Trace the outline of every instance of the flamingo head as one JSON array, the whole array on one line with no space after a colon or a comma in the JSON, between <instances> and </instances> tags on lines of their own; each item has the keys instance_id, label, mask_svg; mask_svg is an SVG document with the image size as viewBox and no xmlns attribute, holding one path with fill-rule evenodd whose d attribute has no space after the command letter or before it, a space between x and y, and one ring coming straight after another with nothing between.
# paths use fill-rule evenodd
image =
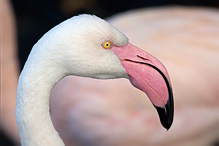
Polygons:
<instances>
[{"instance_id":1,"label":"flamingo head","mask_svg":"<svg viewBox=\"0 0 219 146\"><path fill-rule=\"evenodd\" d=\"M56 35L53 35L55 45L61 51L55 54L62 54L64 57L62 65L68 72L67 74L71 74L80 76L104 79L121 78L126 78L130 80L131 84L145 93L146 93L152 103L157 110L162 125L167 129L169 129L173 120L173 95L170 80L166 69L160 61L151 55L131 44L126 36L114 27L105 21L95 16L87 15L80 15L67 20L51 30Z\"/></svg>"}]
</instances>

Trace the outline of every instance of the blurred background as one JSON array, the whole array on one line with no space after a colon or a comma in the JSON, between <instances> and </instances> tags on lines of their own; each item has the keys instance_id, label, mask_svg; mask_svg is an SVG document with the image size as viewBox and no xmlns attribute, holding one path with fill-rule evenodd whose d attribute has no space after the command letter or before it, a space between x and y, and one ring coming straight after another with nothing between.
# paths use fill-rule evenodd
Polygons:
<instances>
[{"instance_id":1,"label":"blurred background","mask_svg":"<svg viewBox=\"0 0 219 146\"><path fill-rule=\"evenodd\" d=\"M51 93L51 115L55 127L64 141L66 145L175 145L219 145L218 134L219 136L219 77L219 0L147 0L143 1L119 0L41 0L1 0L0 16L1 32L1 106L0 133L0 145L7 146L20 145L18 133L16 126L14 114L17 80L32 47L43 34L56 25L68 18L83 13L94 14L107 20L128 36L129 40L134 44L152 54L162 61L169 71L173 87L175 98L175 120L171 128L167 133L160 125L157 113L153 108L146 96L139 91L132 88L127 80L102 81L69 76L60 81Z\"/></svg>"}]
</instances>

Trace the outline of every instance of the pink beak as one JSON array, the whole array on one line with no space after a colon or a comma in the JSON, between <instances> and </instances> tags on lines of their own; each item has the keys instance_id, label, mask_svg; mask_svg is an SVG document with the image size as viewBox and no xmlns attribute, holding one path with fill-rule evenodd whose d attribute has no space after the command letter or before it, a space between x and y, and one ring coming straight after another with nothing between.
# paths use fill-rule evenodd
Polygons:
<instances>
[{"instance_id":1,"label":"pink beak","mask_svg":"<svg viewBox=\"0 0 219 146\"><path fill-rule=\"evenodd\" d=\"M128 45L122 47L118 47L116 46L112 47L112 51L117 55L120 60L123 67L126 71L129 76L130 81L132 85L141 90L148 95L148 96L150 100L157 110L158 113L160 118L161 124L168 130L172 124L173 120L173 113L174 109L173 100L173 95L169 77L166 69L162 63L154 57L151 55L136 47L130 43L126 44Z\"/></svg>"}]
</instances>

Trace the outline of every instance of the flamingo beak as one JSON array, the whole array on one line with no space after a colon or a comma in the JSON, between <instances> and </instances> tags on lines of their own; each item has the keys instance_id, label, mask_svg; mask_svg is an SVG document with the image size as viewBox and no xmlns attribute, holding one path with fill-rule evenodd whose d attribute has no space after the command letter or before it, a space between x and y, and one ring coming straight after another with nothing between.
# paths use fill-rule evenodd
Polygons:
<instances>
[{"instance_id":1,"label":"flamingo beak","mask_svg":"<svg viewBox=\"0 0 219 146\"><path fill-rule=\"evenodd\" d=\"M138 48L130 43L128 43L128 44L122 47L120 47L116 46L112 47L112 51L115 53L120 60L122 65L129 77L130 81L132 85L139 89L145 93L146 93L152 103L156 109L159 115L161 123L167 130L171 127L173 120L174 107L173 100L173 95L169 77L166 69L162 63L154 57L151 55Z\"/></svg>"}]
</instances>

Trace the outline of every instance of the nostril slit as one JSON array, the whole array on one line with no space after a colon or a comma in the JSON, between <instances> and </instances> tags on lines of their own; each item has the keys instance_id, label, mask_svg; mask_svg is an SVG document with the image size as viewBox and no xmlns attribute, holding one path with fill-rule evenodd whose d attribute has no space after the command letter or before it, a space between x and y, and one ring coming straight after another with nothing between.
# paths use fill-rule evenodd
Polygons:
<instances>
[{"instance_id":1,"label":"nostril slit","mask_svg":"<svg viewBox=\"0 0 219 146\"><path fill-rule=\"evenodd\" d=\"M142 57L138 55L136 56L144 60L148 60L151 61L149 59Z\"/></svg>"}]
</instances>

